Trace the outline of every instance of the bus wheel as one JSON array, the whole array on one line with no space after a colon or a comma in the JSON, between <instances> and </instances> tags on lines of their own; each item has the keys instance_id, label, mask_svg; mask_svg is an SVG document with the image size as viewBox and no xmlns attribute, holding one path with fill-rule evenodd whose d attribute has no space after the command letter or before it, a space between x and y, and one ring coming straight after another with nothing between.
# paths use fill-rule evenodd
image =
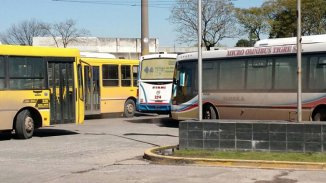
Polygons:
<instances>
[{"instance_id":1,"label":"bus wheel","mask_svg":"<svg viewBox=\"0 0 326 183\"><path fill-rule=\"evenodd\" d=\"M211 105L205 105L203 108L203 119L217 119L217 115L214 109Z\"/></svg>"},{"instance_id":2,"label":"bus wheel","mask_svg":"<svg viewBox=\"0 0 326 183\"><path fill-rule=\"evenodd\" d=\"M130 99L129 99L125 102L124 111L124 116L128 118L133 117L135 113L135 104L134 100Z\"/></svg>"},{"instance_id":3,"label":"bus wheel","mask_svg":"<svg viewBox=\"0 0 326 183\"><path fill-rule=\"evenodd\" d=\"M314 113L313 117L313 121L326 121L326 109L324 108L320 109L319 109Z\"/></svg>"},{"instance_id":4,"label":"bus wheel","mask_svg":"<svg viewBox=\"0 0 326 183\"><path fill-rule=\"evenodd\" d=\"M34 120L31 115L29 111L27 110L22 110L17 116L15 127L15 129L16 137L20 139L27 139L32 137L34 130Z\"/></svg>"}]
</instances>

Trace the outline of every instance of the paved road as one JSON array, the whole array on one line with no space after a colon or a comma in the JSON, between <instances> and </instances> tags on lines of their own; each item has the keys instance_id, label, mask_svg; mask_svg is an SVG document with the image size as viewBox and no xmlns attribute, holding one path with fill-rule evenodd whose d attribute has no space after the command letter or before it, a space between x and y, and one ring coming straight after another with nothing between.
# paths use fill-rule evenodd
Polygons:
<instances>
[{"instance_id":1,"label":"paved road","mask_svg":"<svg viewBox=\"0 0 326 183\"><path fill-rule=\"evenodd\" d=\"M52 183L73 182L103 182L150 183L154 182L161 183L171 182L175 183L192 182L221 182L266 183L325 182L326 178L326 172L322 171L300 171L278 170L270 170L235 168L214 167L187 165L159 165L142 159L144 150L155 146L174 145L178 143L178 123L171 121L165 116L139 116L131 119L120 118L96 119L86 120L84 125L75 125L71 124L45 128L38 130L33 138L28 140L20 140L12 139L8 136L4 134L0 134L0 178L1 182L34 182L48 182Z\"/></svg>"}]
</instances>

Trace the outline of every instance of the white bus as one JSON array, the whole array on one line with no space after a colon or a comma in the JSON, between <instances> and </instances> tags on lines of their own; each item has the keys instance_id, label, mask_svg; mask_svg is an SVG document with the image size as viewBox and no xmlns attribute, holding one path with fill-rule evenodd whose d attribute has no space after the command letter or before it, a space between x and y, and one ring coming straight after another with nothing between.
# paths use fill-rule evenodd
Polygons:
<instances>
[{"instance_id":1,"label":"white bus","mask_svg":"<svg viewBox=\"0 0 326 183\"><path fill-rule=\"evenodd\" d=\"M292 121L297 120L297 70L296 45L295 38L267 40L257 42L256 47L211 51L203 52L203 77L202 81L203 91L203 119L240 119L263 120L283 120ZM324 35L303 37L302 54L302 120L326 121L326 36ZM174 81L172 101L172 118L179 120L198 118L198 108L197 53L188 53L178 56L174 77Z\"/></svg>"},{"instance_id":2,"label":"white bus","mask_svg":"<svg viewBox=\"0 0 326 183\"><path fill-rule=\"evenodd\" d=\"M170 114L171 108L171 101L172 81L177 54L169 54L163 53L165 54L154 54L143 56L140 59L138 85L139 89L137 103L136 105L137 111L147 113Z\"/></svg>"}]
</instances>

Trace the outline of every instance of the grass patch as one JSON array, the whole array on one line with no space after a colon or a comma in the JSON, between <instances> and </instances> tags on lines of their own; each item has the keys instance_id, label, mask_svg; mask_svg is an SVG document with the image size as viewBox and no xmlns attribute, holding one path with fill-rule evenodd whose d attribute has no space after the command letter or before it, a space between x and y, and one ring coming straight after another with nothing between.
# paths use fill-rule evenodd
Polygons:
<instances>
[{"instance_id":1,"label":"grass patch","mask_svg":"<svg viewBox=\"0 0 326 183\"><path fill-rule=\"evenodd\" d=\"M303 153L281 152L249 152L227 151L221 151L199 150L176 150L173 155L173 156L182 157L203 158L222 159L231 159L254 160L258 160L281 161L285 161L306 162L316 162L325 163L326 161L326 153Z\"/></svg>"}]
</instances>

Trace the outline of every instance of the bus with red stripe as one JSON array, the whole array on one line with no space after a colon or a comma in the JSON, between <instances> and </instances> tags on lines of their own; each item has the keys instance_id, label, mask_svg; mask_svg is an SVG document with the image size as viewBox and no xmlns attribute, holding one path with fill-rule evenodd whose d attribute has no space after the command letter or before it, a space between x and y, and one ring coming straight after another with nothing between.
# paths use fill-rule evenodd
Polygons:
<instances>
[{"instance_id":1,"label":"bus with red stripe","mask_svg":"<svg viewBox=\"0 0 326 183\"><path fill-rule=\"evenodd\" d=\"M254 47L242 47L222 50L204 51L202 55L203 60L202 71L202 99L203 119L239 119L262 120L282 120L293 121L297 120L297 77L296 38L278 38L258 41ZM302 119L306 121L326 121L326 35L317 35L315 36L303 36L302 45ZM198 71L197 67L198 63L198 53L194 52L179 55L177 59L174 75L172 97L172 107L171 112L172 118L177 120L194 119L198 119Z\"/></svg>"}]
</instances>

